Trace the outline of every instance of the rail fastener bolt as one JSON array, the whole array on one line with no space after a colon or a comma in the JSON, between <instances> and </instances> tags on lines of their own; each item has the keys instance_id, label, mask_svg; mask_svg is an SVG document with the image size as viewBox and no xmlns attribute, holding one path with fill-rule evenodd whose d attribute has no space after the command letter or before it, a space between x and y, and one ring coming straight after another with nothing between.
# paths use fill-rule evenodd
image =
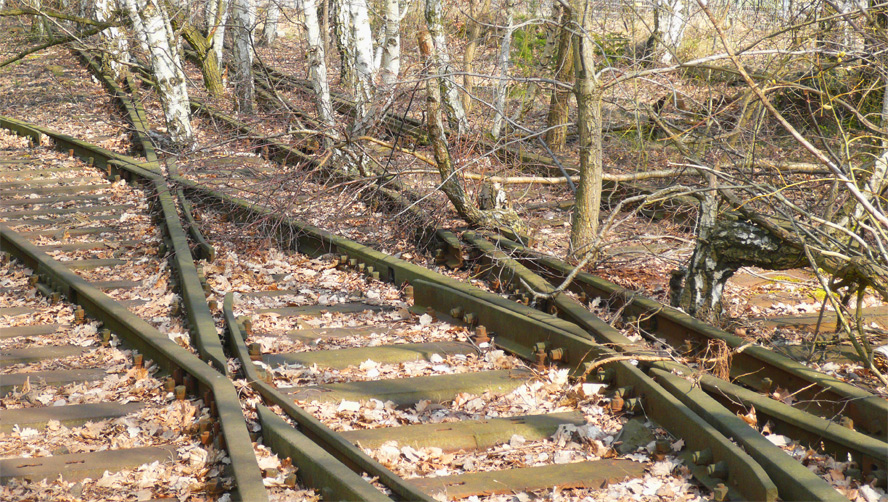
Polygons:
<instances>
[{"instance_id":1,"label":"rail fastener bolt","mask_svg":"<svg viewBox=\"0 0 888 502\"><path fill-rule=\"evenodd\" d=\"M723 502L727 500L729 488L723 483L719 483L712 489L713 499L717 502Z\"/></svg>"},{"instance_id":2,"label":"rail fastener bolt","mask_svg":"<svg viewBox=\"0 0 888 502\"><path fill-rule=\"evenodd\" d=\"M462 307L458 306L451 308L450 313L451 317L458 319L462 318L463 312L463 311Z\"/></svg>"},{"instance_id":3,"label":"rail fastener bolt","mask_svg":"<svg viewBox=\"0 0 888 502\"><path fill-rule=\"evenodd\" d=\"M85 318L85 312L82 307L77 307L74 312L74 315L75 323L80 324L84 322Z\"/></svg>"},{"instance_id":4,"label":"rail fastener bolt","mask_svg":"<svg viewBox=\"0 0 888 502\"><path fill-rule=\"evenodd\" d=\"M849 417L845 416L843 416L839 418L839 422L838 423L842 426L851 430L854 430L854 424L853 420Z\"/></svg>"},{"instance_id":5,"label":"rail fastener bolt","mask_svg":"<svg viewBox=\"0 0 888 502\"><path fill-rule=\"evenodd\" d=\"M490 341L488 334L487 328L483 325L478 325L475 329L474 343L478 344L485 343L489 343Z\"/></svg>"},{"instance_id":6,"label":"rail fastener bolt","mask_svg":"<svg viewBox=\"0 0 888 502\"><path fill-rule=\"evenodd\" d=\"M426 314L430 316L435 321L437 321L437 315L435 310L433 307L429 306L426 310Z\"/></svg>"},{"instance_id":7,"label":"rail fastener bolt","mask_svg":"<svg viewBox=\"0 0 888 502\"><path fill-rule=\"evenodd\" d=\"M714 478L721 479L726 479L728 474L728 464L724 461L720 461L713 464L706 465L706 474Z\"/></svg>"},{"instance_id":8,"label":"rail fastener bolt","mask_svg":"<svg viewBox=\"0 0 888 502\"><path fill-rule=\"evenodd\" d=\"M134 352L133 355L133 367L136 368L142 368L143 366L143 355L139 353Z\"/></svg>"},{"instance_id":9,"label":"rail fastener bolt","mask_svg":"<svg viewBox=\"0 0 888 502\"><path fill-rule=\"evenodd\" d=\"M208 306L211 311L214 311L218 309L218 302L215 300L211 300L208 302Z\"/></svg>"},{"instance_id":10,"label":"rail fastener bolt","mask_svg":"<svg viewBox=\"0 0 888 502\"><path fill-rule=\"evenodd\" d=\"M243 321L243 323L244 333L249 336L252 335L253 331L253 326L252 321L249 317Z\"/></svg>"},{"instance_id":11,"label":"rail fastener bolt","mask_svg":"<svg viewBox=\"0 0 888 502\"><path fill-rule=\"evenodd\" d=\"M100 332L101 336L101 340L102 346L106 347L110 345L111 339L111 333L109 329L104 329Z\"/></svg>"},{"instance_id":12,"label":"rail fastener bolt","mask_svg":"<svg viewBox=\"0 0 888 502\"><path fill-rule=\"evenodd\" d=\"M51 305L54 305L59 303L61 299L61 296L59 292L55 291L50 294L50 301Z\"/></svg>"},{"instance_id":13,"label":"rail fastener bolt","mask_svg":"<svg viewBox=\"0 0 888 502\"><path fill-rule=\"evenodd\" d=\"M256 342L249 344L249 350L248 350L250 358L254 361L258 361L262 359L261 343Z\"/></svg>"},{"instance_id":14,"label":"rail fastener bolt","mask_svg":"<svg viewBox=\"0 0 888 502\"><path fill-rule=\"evenodd\" d=\"M185 385L179 385L174 388L174 393L176 400L180 400L181 401L185 399L186 395L186 389Z\"/></svg>"},{"instance_id":15,"label":"rail fastener bolt","mask_svg":"<svg viewBox=\"0 0 888 502\"><path fill-rule=\"evenodd\" d=\"M763 392L769 393L771 390L773 386L773 380L767 377L763 377L760 383L760 391Z\"/></svg>"},{"instance_id":16,"label":"rail fastener bolt","mask_svg":"<svg viewBox=\"0 0 888 502\"><path fill-rule=\"evenodd\" d=\"M479 321L474 313L469 312L464 314L463 319L464 323L470 327L473 327Z\"/></svg>"},{"instance_id":17,"label":"rail fastener bolt","mask_svg":"<svg viewBox=\"0 0 888 502\"><path fill-rule=\"evenodd\" d=\"M703 450L694 451L691 456L691 460L693 461L695 465L706 465L711 463L712 459L712 453L711 449L707 448Z\"/></svg>"},{"instance_id":18,"label":"rail fastener bolt","mask_svg":"<svg viewBox=\"0 0 888 502\"><path fill-rule=\"evenodd\" d=\"M565 360L565 352L563 348L557 347L559 348L554 348L548 351L548 356L550 360L558 362Z\"/></svg>"},{"instance_id":19,"label":"rail fastener bolt","mask_svg":"<svg viewBox=\"0 0 888 502\"><path fill-rule=\"evenodd\" d=\"M622 397L618 396L615 396L611 398L610 404L610 408L612 413L616 413L622 411L624 405L624 401Z\"/></svg>"},{"instance_id":20,"label":"rail fastener bolt","mask_svg":"<svg viewBox=\"0 0 888 502\"><path fill-rule=\"evenodd\" d=\"M546 370L546 363L547 355L545 346L544 342L535 344L535 349L534 353L536 359L534 363L534 369L541 372Z\"/></svg>"},{"instance_id":21,"label":"rail fastener bolt","mask_svg":"<svg viewBox=\"0 0 888 502\"><path fill-rule=\"evenodd\" d=\"M413 286L409 285L407 285L404 289L404 294L405 298L413 299L414 295L414 290Z\"/></svg>"}]
</instances>

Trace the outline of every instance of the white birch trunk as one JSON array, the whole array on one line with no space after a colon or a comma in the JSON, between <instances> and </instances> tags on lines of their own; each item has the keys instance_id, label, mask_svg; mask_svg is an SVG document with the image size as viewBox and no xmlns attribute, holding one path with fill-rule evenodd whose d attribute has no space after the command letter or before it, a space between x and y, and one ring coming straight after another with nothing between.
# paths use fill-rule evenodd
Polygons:
<instances>
[{"instance_id":1,"label":"white birch trunk","mask_svg":"<svg viewBox=\"0 0 888 502\"><path fill-rule=\"evenodd\" d=\"M384 17L385 37L380 45L381 53L381 60L379 63L381 82L386 86L390 86L396 83L398 79L400 67L400 25L401 13L398 0L385 0L385 10Z\"/></svg>"},{"instance_id":2,"label":"white birch trunk","mask_svg":"<svg viewBox=\"0 0 888 502\"><path fill-rule=\"evenodd\" d=\"M443 97L443 103L447 113L451 128L455 128L459 134L466 132L469 127L468 121L460 99L458 88L452 76L453 71L450 62L443 25L443 9L441 0L425 0L425 16L429 32L432 37L434 53L433 58L438 71L438 75Z\"/></svg>"},{"instance_id":3,"label":"white birch trunk","mask_svg":"<svg viewBox=\"0 0 888 502\"><path fill-rule=\"evenodd\" d=\"M500 78L497 84L495 103L495 116L491 130L491 134L495 140L500 137L503 122L505 115L505 101L509 75L511 38L514 31L513 18L513 10L510 2L506 0L502 7L506 10L507 18L507 26L501 44L501 48L498 65L500 70Z\"/></svg>"},{"instance_id":4,"label":"white birch trunk","mask_svg":"<svg viewBox=\"0 0 888 502\"><path fill-rule=\"evenodd\" d=\"M331 0L331 5L333 9L332 17L335 19L334 28L337 48L340 55L340 66L341 70L340 75L341 84L345 86L351 85L354 75L353 63L354 57L350 13L349 0Z\"/></svg>"},{"instance_id":5,"label":"white birch trunk","mask_svg":"<svg viewBox=\"0 0 888 502\"><path fill-rule=\"evenodd\" d=\"M255 89L252 75L253 53L252 33L255 23L255 7L254 0L235 0L232 4L232 12L234 48L234 64L235 74L233 79L237 104L237 108L240 113L252 114L253 110Z\"/></svg>"},{"instance_id":6,"label":"white birch trunk","mask_svg":"<svg viewBox=\"0 0 888 502\"><path fill-rule=\"evenodd\" d=\"M309 74L315 97L315 104L320 121L332 131L335 127L328 83L323 40L321 35L315 0L302 0L302 7L305 19L306 32L309 48L308 52ZM326 137L325 142L329 144L330 140Z\"/></svg>"},{"instance_id":7,"label":"white birch trunk","mask_svg":"<svg viewBox=\"0 0 888 502\"><path fill-rule=\"evenodd\" d=\"M116 80L123 79L124 69L122 63L127 56L129 51L128 42L120 27L112 27L104 30L100 33L104 48L107 52L106 65ZM103 22L111 22L114 11L118 9L117 0L95 0L94 5L93 16L96 21Z\"/></svg>"},{"instance_id":8,"label":"white birch trunk","mask_svg":"<svg viewBox=\"0 0 888 502\"><path fill-rule=\"evenodd\" d=\"M666 49L661 58L661 62L665 64L671 63L674 59L674 54L677 50L682 40L685 29L687 25L687 7L684 0L661 0L660 6L661 10L661 22L662 30L661 35L664 48Z\"/></svg>"},{"instance_id":9,"label":"white birch trunk","mask_svg":"<svg viewBox=\"0 0 888 502\"><path fill-rule=\"evenodd\" d=\"M225 23L227 23L229 0L208 0L205 6L204 16L206 25L206 30L207 37L211 39L211 50L215 53L218 65L222 68L222 57L225 29Z\"/></svg>"},{"instance_id":10,"label":"white birch trunk","mask_svg":"<svg viewBox=\"0 0 888 502\"><path fill-rule=\"evenodd\" d=\"M143 33L149 52L153 73L158 85L158 92L163 109L168 131L174 143L180 147L187 147L193 144L194 137L190 122L190 110L185 77L183 73L175 43L171 44L170 35L172 31L168 18L159 0L140 0L125 0L125 4L134 29Z\"/></svg>"},{"instance_id":11,"label":"white birch trunk","mask_svg":"<svg viewBox=\"0 0 888 502\"><path fill-rule=\"evenodd\" d=\"M348 6L352 33L351 38L353 42L353 62L352 66L354 71L353 86L357 114L356 123L362 123L366 119L373 96L373 79L375 72L373 57L373 40L371 32L366 0L348 0Z\"/></svg>"},{"instance_id":12,"label":"white birch trunk","mask_svg":"<svg viewBox=\"0 0 888 502\"><path fill-rule=\"evenodd\" d=\"M280 7L277 2L279 0L269 0L266 15L266 19L263 31L263 37L265 45L269 46L273 44L277 37L277 32L280 13Z\"/></svg>"}]
</instances>

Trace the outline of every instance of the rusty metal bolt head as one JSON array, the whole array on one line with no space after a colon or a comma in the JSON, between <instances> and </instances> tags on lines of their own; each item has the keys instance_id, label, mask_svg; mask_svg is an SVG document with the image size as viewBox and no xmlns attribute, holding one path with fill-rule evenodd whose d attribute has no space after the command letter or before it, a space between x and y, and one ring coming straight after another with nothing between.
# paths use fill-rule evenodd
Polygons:
<instances>
[{"instance_id":1,"label":"rusty metal bolt head","mask_svg":"<svg viewBox=\"0 0 888 502\"><path fill-rule=\"evenodd\" d=\"M75 322L79 324L84 322L85 318L85 312L82 307L77 307L74 312L74 316Z\"/></svg>"},{"instance_id":2,"label":"rusty metal bolt head","mask_svg":"<svg viewBox=\"0 0 888 502\"><path fill-rule=\"evenodd\" d=\"M180 400L184 400L186 395L186 386L184 385L179 385L174 388L175 399Z\"/></svg>"},{"instance_id":3,"label":"rusty metal bolt head","mask_svg":"<svg viewBox=\"0 0 888 502\"><path fill-rule=\"evenodd\" d=\"M138 368L142 368L143 364L143 354L133 352L133 367Z\"/></svg>"},{"instance_id":4,"label":"rusty metal bolt head","mask_svg":"<svg viewBox=\"0 0 888 502\"><path fill-rule=\"evenodd\" d=\"M450 310L450 313L451 317L458 319L462 317L463 311L462 307L458 306L456 306Z\"/></svg>"},{"instance_id":5,"label":"rusty metal bolt head","mask_svg":"<svg viewBox=\"0 0 888 502\"><path fill-rule=\"evenodd\" d=\"M475 325L477 321L476 315L473 313L469 312L469 313L464 314L463 319L464 323L471 327Z\"/></svg>"},{"instance_id":6,"label":"rusty metal bolt head","mask_svg":"<svg viewBox=\"0 0 888 502\"><path fill-rule=\"evenodd\" d=\"M404 289L404 296L407 298L413 298L414 296L414 290L413 286L409 285L407 285Z\"/></svg>"},{"instance_id":7,"label":"rusty metal bolt head","mask_svg":"<svg viewBox=\"0 0 888 502\"><path fill-rule=\"evenodd\" d=\"M486 327L482 325L480 325L475 328L475 334L474 339L475 343L479 344L484 343L488 343L490 340Z\"/></svg>"},{"instance_id":8,"label":"rusty metal bolt head","mask_svg":"<svg viewBox=\"0 0 888 502\"><path fill-rule=\"evenodd\" d=\"M211 311L214 311L218 309L218 304L217 300L211 300L208 302L208 306Z\"/></svg>"},{"instance_id":9,"label":"rusty metal bolt head","mask_svg":"<svg viewBox=\"0 0 888 502\"><path fill-rule=\"evenodd\" d=\"M849 417L845 416L841 416L839 420L840 425L849 429L854 430L854 424L853 420Z\"/></svg>"},{"instance_id":10,"label":"rusty metal bolt head","mask_svg":"<svg viewBox=\"0 0 888 502\"><path fill-rule=\"evenodd\" d=\"M244 332L247 336L252 335L253 331L253 324L251 319L249 318L248 318L243 321Z\"/></svg>"},{"instance_id":11,"label":"rusty metal bolt head","mask_svg":"<svg viewBox=\"0 0 888 502\"><path fill-rule=\"evenodd\" d=\"M34 274L29 277L28 282L29 286L34 287L36 286L39 280L39 279L38 275Z\"/></svg>"},{"instance_id":12,"label":"rusty metal bolt head","mask_svg":"<svg viewBox=\"0 0 888 502\"><path fill-rule=\"evenodd\" d=\"M712 494L713 492L713 499L717 502L723 502L727 499L729 490L727 486L723 483L718 483L713 489Z\"/></svg>"},{"instance_id":13,"label":"rusty metal bolt head","mask_svg":"<svg viewBox=\"0 0 888 502\"><path fill-rule=\"evenodd\" d=\"M54 305L60 302L61 298L61 296L59 292L52 292L50 295L50 302L53 306Z\"/></svg>"},{"instance_id":14,"label":"rusty metal bolt head","mask_svg":"<svg viewBox=\"0 0 888 502\"><path fill-rule=\"evenodd\" d=\"M548 354L550 359L553 361L561 361L564 357L565 353L564 349L559 347L560 348L554 348L550 350Z\"/></svg>"},{"instance_id":15,"label":"rusty metal bolt head","mask_svg":"<svg viewBox=\"0 0 888 502\"><path fill-rule=\"evenodd\" d=\"M616 413L621 411L624 406L624 399L619 396L614 396L610 402L610 408L612 413Z\"/></svg>"},{"instance_id":16,"label":"rusty metal bolt head","mask_svg":"<svg viewBox=\"0 0 888 502\"><path fill-rule=\"evenodd\" d=\"M433 307L429 306L426 310L426 314L427 314L433 318L433 320L437 320L437 315L435 310Z\"/></svg>"}]
</instances>

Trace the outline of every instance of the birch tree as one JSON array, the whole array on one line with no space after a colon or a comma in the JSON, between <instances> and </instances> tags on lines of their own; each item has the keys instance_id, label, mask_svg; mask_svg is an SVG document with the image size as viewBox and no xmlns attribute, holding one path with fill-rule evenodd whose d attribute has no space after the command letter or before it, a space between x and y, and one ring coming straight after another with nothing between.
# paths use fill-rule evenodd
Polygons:
<instances>
[{"instance_id":1,"label":"birch tree","mask_svg":"<svg viewBox=\"0 0 888 502\"><path fill-rule=\"evenodd\" d=\"M125 0L126 9L135 31L143 34L148 50L153 74L157 82L158 91L168 131L174 144L181 148L189 147L195 141L190 121L190 105L186 85L186 79L183 72L176 39L173 35L168 16L160 0Z\"/></svg>"},{"instance_id":2,"label":"birch tree","mask_svg":"<svg viewBox=\"0 0 888 502\"><path fill-rule=\"evenodd\" d=\"M656 35L660 38L662 45L665 50L659 61L665 64L671 63L674 59L675 54L681 43L687 24L687 5L684 0L659 0L657 14L659 31Z\"/></svg>"},{"instance_id":3,"label":"birch tree","mask_svg":"<svg viewBox=\"0 0 888 502\"><path fill-rule=\"evenodd\" d=\"M502 38L498 63L499 71L500 72L496 90L495 101L495 114L493 124L491 130L491 134L494 139L499 139L505 114L505 102L508 85L508 81L510 61L510 52L512 35L514 31L513 16L513 6L511 0L504 0L500 8L506 13L506 28Z\"/></svg>"},{"instance_id":4,"label":"birch tree","mask_svg":"<svg viewBox=\"0 0 888 502\"><path fill-rule=\"evenodd\" d=\"M366 120L373 97L373 81L375 70L373 52L373 42L366 0L348 0L348 4L351 33L350 39L353 45L351 49L353 74L353 90L357 112L356 123L360 123Z\"/></svg>"},{"instance_id":5,"label":"birch tree","mask_svg":"<svg viewBox=\"0 0 888 502\"><path fill-rule=\"evenodd\" d=\"M379 65L380 69L380 77L383 85L389 86L393 85L397 81L400 70L400 29L401 11L398 0L385 0L384 23L384 38L379 46L382 52Z\"/></svg>"},{"instance_id":6,"label":"birch tree","mask_svg":"<svg viewBox=\"0 0 888 502\"><path fill-rule=\"evenodd\" d=\"M278 3L279 0L269 0L266 12L266 19L263 30L263 40L265 45L269 46L273 44L277 37L277 32L280 14L280 7Z\"/></svg>"},{"instance_id":7,"label":"birch tree","mask_svg":"<svg viewBox=\"0 0 888 502\"><path fill-rule=\"evenodd\" d=\"M255 24L255 7L254 0L234 0L232 4L233 54L234 59L233 64L235 72L233 81L237 108L238 112L246 114L252 114L254 110L254 98L255 90L252 72L253 60L253 43L252 34Z\"/></svg>"},{"instance_id":8,"label":"birch tree","mask_svg":"<svg viewBox=\"0 0 888 502\"><path fill-rule=\"evenodd\" d=\"M128 42L121 28L115 27L111 27L100 32L100 34L105 52L102 59L104 70L108 71L116 80L121 80L125 73L125 67L121 63L126 59L129 52ZM109 22L113 21L115 11L118 10L117 0L95 0L93 7L93 16L96 21L103 22Z\"/></svg>"},{"instance_id":9,"label":"birch tree","mask_svg":"<svg viewBox=\"0 0 888 502\"><path fill-rule=\"evenodd\" d=\"M223 63L223 50L225 29L229 13L229 0L208 0L206 5L205 16L207 24L207 36L211 41L212 51L215 53L217 64L221 67Z\"/></svg>"},{"instance_id":10,"label":"birch tree","mask_svg":"<svg viewBox=\"0 0 888 502\"><path fill-rule=\"evenodd\" d=\"M315 97L315 105L320 122L333 131L335 126L328 82L323 40L321 35L315 0L302 0L302 8L305 21L308 49L309 76ZM325 135L325 140L329 145L330 139Z\"/></svg>"},{"instance_id":11,"label":"birch tree","mask_svg":"<svg viewBox=\"0 0 888 502\"><path fill-rule=\"evenodd\" d=\"M465 72L463 79L463 87L462 102L464 110L467 113L472 109L472 95L474 87L473 63L476 56L481 30L481 19L486 17L489 11L491 0L471 0L469 6L469 18L466 24L466 35L467 41L463 56L463 65Z\"/></svg>"},{"instance_id":12,"label":"birch tree","mask_svg":"<svg viewBox=\"0 0 888 502\"><path fill-rule=\"evenodd\" d=\"M441 88L442 102L447 114L451 127L461 134L467 132L469 128L468 120L461 102L458 88L453 76L454 71L450 63L447 44L443 26L443 8L441 0L425 0L425 17L429 33L432 39L432 47L433 51L431 61L437 71L437 80Z\"/></svg>"}]
</instances>

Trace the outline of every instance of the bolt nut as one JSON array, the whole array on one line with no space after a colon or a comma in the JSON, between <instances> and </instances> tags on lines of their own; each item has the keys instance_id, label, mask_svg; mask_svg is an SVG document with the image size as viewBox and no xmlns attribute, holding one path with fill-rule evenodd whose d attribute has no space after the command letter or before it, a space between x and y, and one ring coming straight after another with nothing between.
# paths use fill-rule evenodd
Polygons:
<instances>
[{"instance_id":1,"label":"bolt nut","mask_svg":"<svg viewBox=\"0 0 888 502\"><path fill-rule=\"evenodd\" d=\"M450 315L455 318L458 319L462 317L463 311L462 307L458 306L456 306L450 310Z\"/></svg>"},{"instance_id":2,"label":"bolt nut","mask_svg":"<svg viewBox=\"0 0 888 502\"><path fill-rule=\"evenodd\" d=\"M710 463L712 459L712 454L711 449L707 448L703 450L694 451L691 456L691 460L693 461L695 465L705 465Z\"/></svg>"},{"instance_id":3,"label":"bolt nut","mask_svg":"<svg viewBox=\"0 0 888 502\"><path fill-rule=\"evenodd\" d=\"M712 489L713 499L717 502L723 502L727 500L729 488L723 483L719 483Z\"/></svg>"}]
</instances>

